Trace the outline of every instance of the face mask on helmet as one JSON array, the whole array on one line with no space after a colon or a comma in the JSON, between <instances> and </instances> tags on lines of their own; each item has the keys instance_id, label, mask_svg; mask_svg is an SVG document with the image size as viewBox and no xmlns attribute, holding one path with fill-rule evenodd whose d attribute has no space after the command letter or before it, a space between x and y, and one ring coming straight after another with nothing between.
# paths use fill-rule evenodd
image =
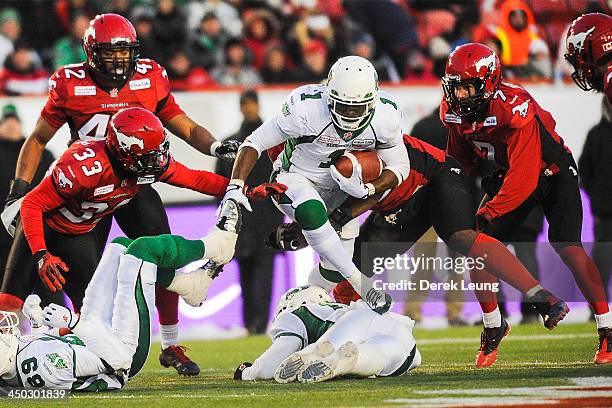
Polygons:
<instances>
[{"instance_id":1,"label":"face mask on helmet","mask_svg":"<svg viewBox=\"0 0 612 408\"><path fill-rule=\"evenodd\" d=\"M139 177L148 176L159 176L167 169L170 161L169 152L169 142L167 138L161 146L159 150L139 155L136 156L135 165L135 172Z\"/></svg>"},{"instance_id":2,"label":"face mask on helmet","mask_svg":"<svg viewBox=\"0 0 612 408\"><path fill-rule=\"evenodd\" d=\"M14 360L16 355L18 343L18 337L20 334L18 327L19 321L17 314L10 312L0 311L0 376L8 372L11 364L14 364Z\"/></svg>"},{"instance_id":3,"label":"face mask on helmet","mask_svg":"<svg viewBox=\"0 0 612 408\"><path fill-rule=\"evenodd\" d=\"M453 75L446 75L441 82L444 90L445 98L452 112L460 117L464 117L478 115L484 107L490 98L485 95L485 82L479 78L461 79Z\"/></svg>"},{"instance_id":4,"label":"face mask on helmet","mask_svg":"<svg viewBox=\"0 0 612 408\"><path fill-rule=\"evenodd\" d=\"M139 58L139 42L121 42L116 44L102 43L94 45L92 60L96 70L103 78L114 81L121 81L126 80L135 68L137 59Z\"/></svg>"},{"instance_id":5,"label":"face mask on helmet","mask_svg":"<svg viewBox=\"0 0 612 408\"><path fill-rule=\"evenodd\" d=\"M366 103L347 103L334 100L330 100L329 107L332 120L336 126L343 130L352 131L358 130L367 125L374 110L375 102L373 101Z\"/></svg>"}]
</instances>

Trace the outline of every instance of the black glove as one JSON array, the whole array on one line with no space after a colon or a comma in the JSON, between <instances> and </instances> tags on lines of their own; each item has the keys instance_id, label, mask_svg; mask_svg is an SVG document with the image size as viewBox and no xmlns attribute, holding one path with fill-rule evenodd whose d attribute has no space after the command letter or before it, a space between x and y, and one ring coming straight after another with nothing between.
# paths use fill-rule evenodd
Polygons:
<instances>
[{"instance_id":1,"label":"black glove","mask_svg":"<svg viewBox=\"0 0 612 408\"><path fill-rule=\"evenodd\" d=\"M308 244L298 223L294 222L292 223L287 223L279 225L276 229L271 232L265 243L266 245L275 249L287 251L295 251L306 247Z\"/></svg>"},{"instance_id":2,"label":"black glove","mask_svg":"<svg viewBox=\"0 0 612 408\"><path fill-rule=\"evenodd\" d=\"M31 184L21 179L16 179L12 180L11 179L9 192L5 200L4 208L6 208L19 199L26 195L32 188Z\"/></svg>"},{"instance_id":3,"label":"black glove","mask_svg":"<svg viewBox=\"0 0 612 408\"><path fill-rule=\"evenodd\" d=\"M238 150L240 146L241 142L234 140L228 140L226 141L213 143L211 149L211 153L215 156L222 159L229 160L233 160L236 158Z\"/></svg>"},{"instance_id":4,"label":"black glove","mask_svg":"<svg viewBox=\"0 0 612 408\"><path fill-rule=\"evenodd\" d=\"M344 225L345 225L352 220L351 210L350 206L342 204L342 205L335 209L329 216L329 220L334 229L339 233Z\"/></svg>"},{"instance_id":5,"label":"black glove","mask_svg":"<svg viewBox=\"0 0 612 408\"><path fill-rule=\"evenodd\" d=\"M490 198L492 198L497 195L503 183L505 174L502 170L497 170L492 173L484 177L481 182L481 186L482 188Z\"/></svg>"},{"instance_id":6,"label":"black glove","mask_svg":"<svg viewBox=\"0 0 612 408\"><path fill-rule=\"evenodd\" d=\"M479 214L477 214L476 217L476 228L478 232L481 232L485 230L489 224L489 223L488 219L483 216Z\"/></svg>"},{"instance_id":7,"label":"black glove","mask_svg":"<svg viewBox=\"0 0 612 408\"><path fill-rule=\"evenodd\" d=\"M242 380L242 373L247 367L251 367L253 363L245 362L240 365L240 366L236 368L233 378L236 380Z\"/></svg>"}]
</instances>

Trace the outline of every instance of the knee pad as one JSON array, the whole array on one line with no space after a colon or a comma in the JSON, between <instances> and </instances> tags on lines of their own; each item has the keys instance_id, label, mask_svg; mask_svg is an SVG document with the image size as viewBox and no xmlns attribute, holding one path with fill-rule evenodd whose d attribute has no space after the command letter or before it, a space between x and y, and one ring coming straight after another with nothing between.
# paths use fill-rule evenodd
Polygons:
<instances>
[{"instance_id":1,"label":"knee pad","mask_svg":"<svg viewBox=\"0 0 612 408\"><path fill-rule=\"evenodd\" d=\"M327 210L326 209L324 203L318 200L311 199L299 204L295 210L295 219L303 230L314 230L324 225L328 220Z\"/></svg>"}]
</instances>

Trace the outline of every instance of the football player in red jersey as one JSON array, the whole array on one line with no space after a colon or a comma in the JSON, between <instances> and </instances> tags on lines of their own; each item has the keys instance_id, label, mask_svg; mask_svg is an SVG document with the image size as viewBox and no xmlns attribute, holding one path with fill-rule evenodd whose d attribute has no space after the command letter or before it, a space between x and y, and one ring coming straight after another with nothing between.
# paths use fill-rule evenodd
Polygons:
<instances>
[{"instance_id":1,"label":"football player in red jersey","mask_svg":"<svg viewBox=\"0 0 612 408\"><path fill-rule=\"evenodd\" d=\"M582 205L578 185L577 167L571 153L555 130L555 122L550 113L540 107L531 95L521 87L502 82L499 59L491 49L483 45L471 43L459 47L448 57L443 82L444 95L440 109L440 119L449 131L447 152L458 161L466 172L470 172L477 157L494 159L503 172L498 188L484 187L491 199L477 211L477 224L480 230L504 242L509 241L510 234L523 220L536 204L542 205L549 224L548 238L558 254L572 272L579 287L594 311L599 335L599 346L594 359L595 363L612 363L612 351L608 345L612 340L612 320L601 278L596 266L583 249L581 241ZM507 323L501 318L494 293L479 295L485 326L482 337L481 349L496 349L506 332Z\"/></svg>"},{"instance_id":2,"label":"football player in red jersey","mask_svg":"<svg viewBox=\"0 0 612 408\"><path fill-rule=\"evenodd\" d=\"M189 169L173 159L169 151L169 141L161 121L152 113L143 108L125 108L111 118L111 128L105 140L77 141L58 159L48 176L24 198L21 208L23 229L37 264L39 276L52 292L65 288L76 308L80 309L86 286L96 265L87 259L89 254L77 251L84 245L95 247L97 252L104 250L93 230L99 221L119 208L126 205L146 186L158 181L194 190L208 195L223 196L229 181L225 177L206 171ZM266 183L253 189L247 189L246 194L250 199L264 199L274 192L282 192L282 186L275 183ZM72 270L69 279L65 279L62 273Z\"/></svg>"},{"instance_id":3,"label":"football player in red jersey","mask_svg":"<svg viewBox=\"0 0 612 408\"><path fill-rule=\"evenodd\" d=\"M167 129L204 154L230 159L234 158L238 147L236 142L218 142L207 129L199 125L183 112L171 93L165 69L153 60L139 58L139 45L135 30L131 23L122 16L114 14L101 14L92 19L83 39L83 45L87 58L87 62L60 67L49 80L49 96L32 133L23 145L17 165L16 173L6 203L7 207L30 191L30 184L45 146L63 124L68 123L71 134L71 143L77 140L105 139L109 128L110 117L120 109L133 106L146 108L158 116ZM117 211L115 217L125 234L132 239L142 236L170 233L167 217L158 193L148 185L129 204ZM178 296L160 287L157 292L156 301L160 319L163 352L161 359L188 374L197 374L197 365L184 356L183 350L178 345ZM10 293L7 283L14 280L12 274L23 275L27 269L27 265L16 264L19 259L25 259L20 254L29 250L20 228L15 234L15 238L5 271L1 292ZM111 223L111 216L100 222L96 229L101 243L106 241ZM0 298L0 306L6 310L12 306L20 307L20 300L4 296Z\"/></svg>"},{"instance_id":4,"label":"football player in red jersey","mask_svg":"<svg viewBox=\"0 0 612 408\"><path fill-rule=\"evenodd\" d=\"M612 16L600 13L589 13L581 16L574 20L568 31L566 39L566 51L565 58L575 69L571 76L574 81L583 91L595 90L605 95L609 103L612 103Z\"/></svg>"},{"instance_id":5,"label":"football player in red jersey","mask_svg":"<svg viewBox=\"0 0 612 408\"><path fill-rule=\"evenodd\" d=\"M485 267L472 274L474 282L495 282L494 276L501 278L524 294L541 315L547 328L553 329L569 310L565 303L543 288L513 254L499 241L481 232L476 231L473 211L475 206L470 190L469 180L464 175L458 162L443 151L410 135L404 135L404 141L412 167L407 179L384 196L380 193L365 200L349 199L330 214L329 218L336 229L368 210L373 210L361 227L355 243L353 262L357 265L363 265L362 253L373 253L378 257L392 258L401 253L406 253L429 228L433 227L442 240L453 250L472 259L482 259ZM277 248L294 250L306 245L305 241L291 225L284 224L270 237L270 244ZM360 297L342 277L329 270L320 274L326 281L339 282L333 290L336 301L347 304ZM475 363L477 367L488 367L496 361L497 348L487 344L488 349L479 350ZM311 275L308 283L328 287L328 283L317 278ZM367 243L381 243L364 252L363 245ZM367 271L372 269L364 266L362 270ZM398 244L389 246L390 241ZM276 151L268 151L273 156ZM506 332L510 330L506 325Z\"/></svg>"}]
</instances>

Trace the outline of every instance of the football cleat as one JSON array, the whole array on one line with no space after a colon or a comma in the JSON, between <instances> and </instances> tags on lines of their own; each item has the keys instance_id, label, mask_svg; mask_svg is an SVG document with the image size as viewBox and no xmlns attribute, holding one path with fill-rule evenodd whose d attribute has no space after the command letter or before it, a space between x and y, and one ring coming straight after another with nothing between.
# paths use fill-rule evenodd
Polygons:
<instances>
[{"instance_id":1,"label":"football cleat","mask_svg":"<svg viewBox=\"0 0 612 408\"><path fill-rule=\"evenodd\" d=\"M559 299L547 290L541 289L533 296L528 299L544 320L544 326L550 330L553 330L562 319L566 316L570 309L564 301Z\"/></svg>"},{"instance_id":2,"label":"football cleat","mask_svg":"<svg viewBox=\"0 0 612 408\"><path fill-rule=\"evenodd\" d=\"M187 349L186 347L178 345L174 345L161 350L159 361L162 366L167 368L172 367L176 369L179 375L192 376L197 376L200 372L199 366L188 357L185 353Z\"/></svg>"},{"instance_id":3,"label":"football cleat","mask_svg":"<svg viewBox=\"0 0 612 408\"><path fill-rule=\"evenodd\" d=\"M341 375L346 372L356 364L358 356L358 350L355 344L349 341L330 354L330 355L319 360L312 361L301 369L297 376L298 381L305 383L321 382L335 377ZM324 347L334 347L330 342L324 342L329 344Z\"/></svg>"},{"instance_id":4,"label":"football cleat","mask_svg":"<svg viewBox=\"0 0 612 408\"><path fill-rule=\"evenodd\" d=\"M475 360L475 366L479 368L483 368L491 366L496 360L498 347L502 339L507 336L510 331L510 326L503 317L501 327L489 328L485 328L481 334L481 345Z\"/></svg>"},{"instance_id":5,"label":"football cleat","mask_svg":"<svg viewBox=\"0 0 612 408\"><path fill-rule=\"evenodd\" d=\"M606 328L598 328L599 338L599 342L598 349L595 355L594 359L594 363L599 364L612 364L612 327L608 327Z\"/></svg>"},{"instance_id":6,"label":"football cleat","mask_svg":"<svg viewBox=\"0 0 612 408\"><path fill-rule=\"evenodd\" d=\"M300 351L292 354L288 357L277 367L274 379L279 383L287 383L295 381L299 372L308 364L313 361L318 360L329 355L335 351L334 346L329 342L322 342L313 344Z\"/></svg>"}]
</instances>

